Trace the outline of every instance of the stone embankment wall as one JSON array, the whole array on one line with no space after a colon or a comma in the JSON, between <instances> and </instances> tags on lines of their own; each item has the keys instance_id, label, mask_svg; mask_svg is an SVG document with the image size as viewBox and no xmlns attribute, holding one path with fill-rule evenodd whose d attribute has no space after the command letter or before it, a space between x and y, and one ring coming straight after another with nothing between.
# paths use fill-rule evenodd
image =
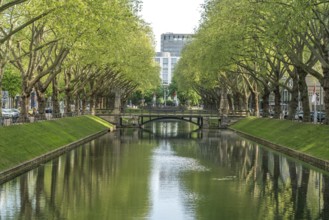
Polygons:
<instances>
[{"instance_id":1,"label":"stone embankment wall","mask_svg":"<svg viewBox=\"0 0 329 220\"><path fill-rule=\"evenodd\" d=\"M46 162L59 156L79 146L105 134L110 131L107 128L106 130L90 135L84 138L74 142L66 145L55 150L49 152L38 157L20 164L7 170L0 172L0 184L1 184L30 170L37 167L41 164Z\"/></svg>"},{"instance_id":2,"label":"stone embankment wall","mask_svg":"<svg viewBox=\"0 0 329 220\"><path fill-rule=\"evenodd\" d=\"M263 139L256 137L253 136L243 132L230 128L230 130L234 131L243 136L251 140L261 144L265 146L292 157L305 162L316 167L321 169L325 171L329 171L329 161L323 160L306 154L289 148L281 145L275 144Z\"/></svg>"}]
</instances>

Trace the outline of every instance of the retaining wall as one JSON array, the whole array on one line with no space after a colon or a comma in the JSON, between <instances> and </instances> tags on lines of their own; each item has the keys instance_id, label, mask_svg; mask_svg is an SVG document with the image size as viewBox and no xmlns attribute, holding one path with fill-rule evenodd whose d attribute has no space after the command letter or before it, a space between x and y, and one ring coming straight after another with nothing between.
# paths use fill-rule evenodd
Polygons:
<instances>
[{"instance_id":1,"label":"retaining wall","mask_svg":"<svg viewBox=\"0 0 329 220\"><path fill-rule=\"evenodd\" d=\"M312 165L325 171L329 171L329 161L317 158L313 156L311 156L305 153L291 149L287 147L277 144L275 144L261 138L255 137L249 134L230 128L229 129L251 140L282 153L305 162Z\"/></svg>"},{"instance_id":2,"label":"retaining wall","mask_svg":"<svg viewBox=\"0 0 329 220\"><path fill-rule=\"evenodd\" d=\"M1 172L0 173L0 184L1 184L22 174L32 169L37 167L41 164L46 162L59 156L79 146L92 140L105 134L110 131L107 129L102 131L88 136L84 138L54 150L40 156L28 161L22 163L16 166Z\"/></svg>"}]
</instances>

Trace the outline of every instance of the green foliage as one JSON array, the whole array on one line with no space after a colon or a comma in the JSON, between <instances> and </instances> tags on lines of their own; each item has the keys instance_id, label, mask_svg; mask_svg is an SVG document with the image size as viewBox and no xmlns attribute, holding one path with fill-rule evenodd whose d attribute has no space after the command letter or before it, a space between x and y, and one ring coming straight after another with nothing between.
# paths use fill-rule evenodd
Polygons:
<instances>
[{"instance_id":1,"label":"green foliage","mask_svg":"<svg viewBox=\"0 0 329 220\"><path fill-rule=\"evenodd\" d=\"M2 81L2 88L4 91L8 91L10 96L13 97L14 97L21 92L21 81L22 81L21 77L17 71L16 71L11 68L7 68L5 71Z\"/></svg>"},{"instance_id":2,"label":"green foliage","mask_svg":"<svg viewBox=\"0 0 329 220\"><path fill-rule=\"evenodd\" d=\"M15 44L8 44L16 54L12 61L20 71L24 79L23 85L28 88L24 92L28 93L38 81L42 81L47 89L48 97L52 90L48 88L50 80L62 70L67 69L78 74L72 78L80 83L72 81L72 85L86 91L91 91L85 94L96 93L88 86L96 81L99 86L98 91L99 95L110 90L108 84L112 84L110 89L122 88L129 92L136 90L146 91L155 88L160 85L159 68L154 59L154 43L150 27L136 14L140 9L140 1L134 0L105 1L101 0L79 0L57 1L37 1L33 0L16 6L9 10L6 16L1 16L1 24L8 32L22 24L29 24L14 34L12 40ZM58 53L54 48L61 48L71 53L68 57L62 57L67 60L64 64L61 62L53 66L49 62L47 66L52 68L48 74L39 72L45 66L39 65L51 60L55 60ZM68 84L63 82L64 77L59 77L62 92L65 86L68 90ZM38 37L33 33L36 29L44 30L38 33ZM109 70L118 74L116 76L108 74ZM1 54L1 57L9 57L11 54ZM18 57L21 64L15 63ZM38 59L39 66L34 65Z\"/></svg>"}]
</instances>

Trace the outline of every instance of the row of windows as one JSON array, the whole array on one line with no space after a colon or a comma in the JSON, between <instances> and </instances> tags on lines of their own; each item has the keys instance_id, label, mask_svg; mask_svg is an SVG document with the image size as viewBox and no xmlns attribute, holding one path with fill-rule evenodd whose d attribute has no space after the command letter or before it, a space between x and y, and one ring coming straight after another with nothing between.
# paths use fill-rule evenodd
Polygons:
<instances>
[{"instance_id":1,"label":"row of windows","mask_svg":"<svg viewBox=\"0 0 329 220\"><path fill-rule=\"evenodd\" d=\"M169 65L167 64L163 64L162 67L164 69L169 67ZM171 68L175 68L173 67L178 63L172 63Z\"/></svg>"},{"instance_id":2,"label":"row of windows","mask_svg":"<svg viewBox=\"0 0 329 220\"><path fill-rule=\"evenodd\" d=\"M168 40L166 39L171 40L169 39L178 40L186 40L190 39L190 36L186 35L187 36L183 35L164 35L163 38L163 40Z\"/></svg>"},{"instance_id":3,"label":"row of windows","mask_svg":"<svg viewBox=\"0 0 329 220\"><path fill-rule=\"evenodd\" d=\"M178 60L177 58L172 58L171 61L172 64L176 64ZM163 62L161 63L166 64L168 64L168 60L169 62L168 58L163 58ZM155 61L159 63L161 62L161 59L159 58L155 58Z\"/></svg>"}]
</instances>

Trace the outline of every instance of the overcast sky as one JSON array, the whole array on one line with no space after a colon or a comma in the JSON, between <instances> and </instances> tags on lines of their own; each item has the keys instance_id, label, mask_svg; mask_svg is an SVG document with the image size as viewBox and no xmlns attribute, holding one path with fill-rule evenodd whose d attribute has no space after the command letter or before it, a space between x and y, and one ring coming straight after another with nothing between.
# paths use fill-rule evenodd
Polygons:
<instances>
[{"instance_id":1,"label":"overcast sky","mask_svg":"<svg viewBox=\"0 0 329 220\"><path fill-rule=\"evenodd\" d=\"M175 33L194 33L194 29L198 26L201 14L201 6L204 2L204 0L143 0L143 6L141 14L145 21L150 24L153 29L153 32L155 36L156 43L156 50L160 52L160 37L162 33L172 32Z\"/></svg>"}]
</instances>

